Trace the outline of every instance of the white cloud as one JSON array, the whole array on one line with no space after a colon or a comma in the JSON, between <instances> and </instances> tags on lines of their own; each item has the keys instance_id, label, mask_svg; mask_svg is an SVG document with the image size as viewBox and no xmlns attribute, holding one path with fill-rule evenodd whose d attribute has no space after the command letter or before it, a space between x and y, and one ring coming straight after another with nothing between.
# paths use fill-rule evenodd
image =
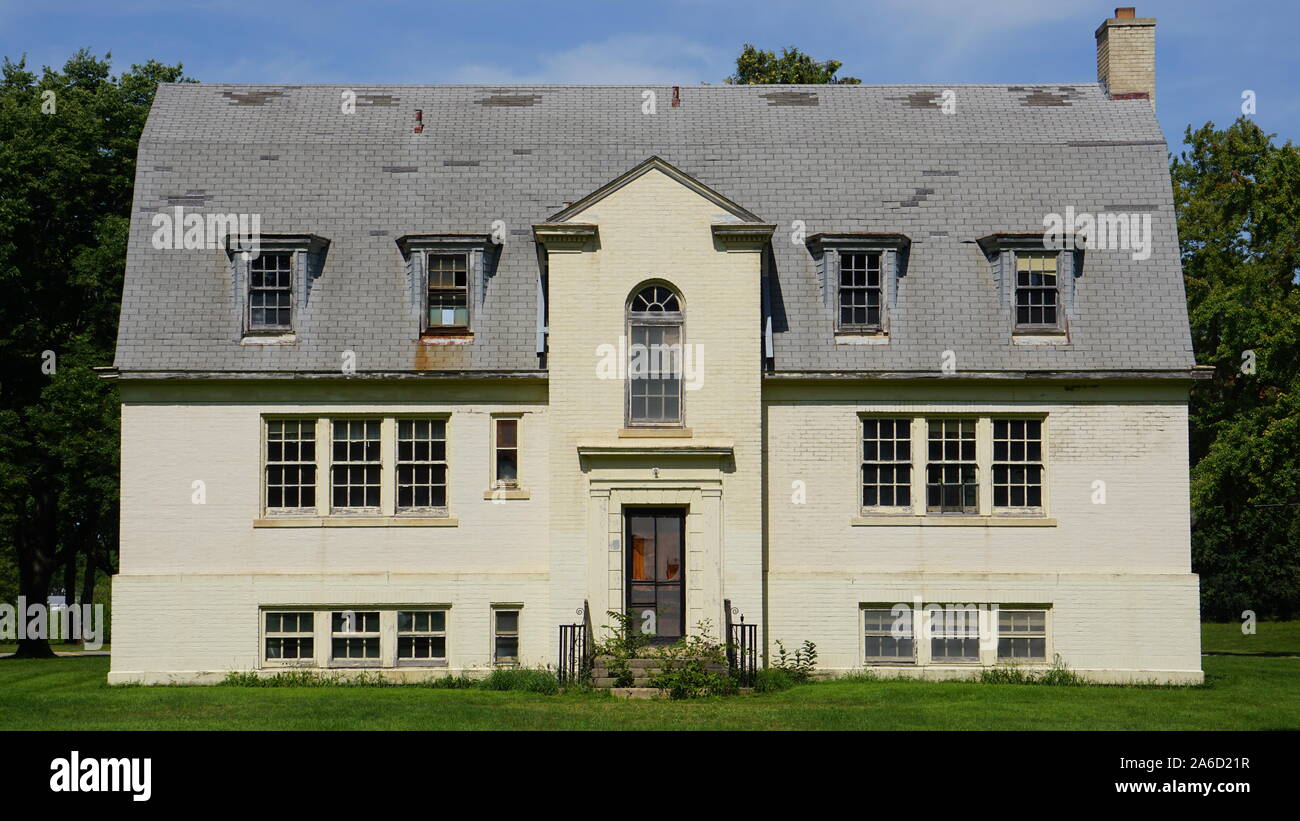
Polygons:
<instances>
[{"instance_id":1,"label":"white cloud","mask_svg":"<svg viewBox=\"0 0 1300 821\"><path fill-rule=\"evenodd\" d=\"M475 63L463 65L451 71L443 80L456 83L515 84L557 83L566 84L616 84L669 83L692 84L704 81L716 81L730 72L733 56L724 50L675 36L645 35L618 35L601 41L584 43L562 51L539 54L532 69L517 69L494 63Z\"/></svg>"}]
</instances>

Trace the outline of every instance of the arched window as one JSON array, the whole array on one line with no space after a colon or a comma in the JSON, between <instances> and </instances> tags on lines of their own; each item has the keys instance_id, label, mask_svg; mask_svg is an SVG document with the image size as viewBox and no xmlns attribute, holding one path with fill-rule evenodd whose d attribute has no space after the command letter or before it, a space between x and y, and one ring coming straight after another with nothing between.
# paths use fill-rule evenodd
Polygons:
<instances>
[{"instance_id":1,"label":"arched window","mask_svg":"<svg viewBox=\"0 0 1300 821\"><path fill-rule=\"evenodd\" d=\"M627 425L632 426L653 426L680 425L683 420L682 396L683 370L683 315L680 295L669 284L651 283L640 287L634 291L627 305L628 344L627 397Z\"/></svg>"}]
</instances>

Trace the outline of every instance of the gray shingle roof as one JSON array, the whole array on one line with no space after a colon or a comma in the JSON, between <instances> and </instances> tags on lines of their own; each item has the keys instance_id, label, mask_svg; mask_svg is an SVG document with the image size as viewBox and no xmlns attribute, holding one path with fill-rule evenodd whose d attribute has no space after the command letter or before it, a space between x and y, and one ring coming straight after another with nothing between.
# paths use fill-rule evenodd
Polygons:
<instances>
[{"instance_id":1,"label":"gray shingle roof","mask_svg":"<svg viewBox=\"0 0 1300 821\"><path fill-rule=\"evenodd\" d=\"M537 369L535 346L537 254L528 228L655 154L778 227L773 243L775 358L777 370L935 370L941 350L955 350L962 370L1180 369L1193 366L1163 135L1146 101L1109 101L1096 84L1052 86L954 86L956 113L940 110L942 86L706 86L681 89L682 106L671 108L672 88L632 86L243 86L177 84L161 86L141 141L117 358L123 371L337 371L342 350L354 350L359 371ZM1044 213L1123 211L1150 212L1155 236L1151 259L1134 262L1126 251L1090 251L1077 290L1077 314L1069 346L1013 346L987 262L973 240L994 233L1041 231ZM177 204L201 213L258 213L264 233L317 234L331 240L322 275L312 284L310 318L292 345L240 345L228 258L220 251L162 251L151 248L152 216ZM889 345L836 345L812 258L785 228L798 219L817 232L899 232L912 238L910 264L899 286ZM486 233L501 219L509 232L496 273L487 283L471 346L420 347L409 318L407 273L394 239L407 234ZM358 94L356 113L341 114L342 93ZM645 89L656 92L657 113L643 114ZM412 134L415 109L423 110L425 132Z\"/></svg>"}]
</instances>

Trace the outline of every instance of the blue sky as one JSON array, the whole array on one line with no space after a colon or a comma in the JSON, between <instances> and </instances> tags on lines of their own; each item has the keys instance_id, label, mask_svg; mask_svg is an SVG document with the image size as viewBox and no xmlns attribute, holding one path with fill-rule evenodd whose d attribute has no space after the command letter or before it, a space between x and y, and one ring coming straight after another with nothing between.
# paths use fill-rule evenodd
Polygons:
<instances>
[{"instance_id":1,"label":"blue sky","mask_svg":"<svg viewBox=\"0 0 1300 821\"><path fill-rule=\"evenodd\" d=\"M735 56L746 41L771 50L792 44L820 59L842 60L841 72L871 83L1061 83L1095 81L1094 29L1113 12L1114 4L1060 0L836 0L797 2L786 0L664 0L637 2L567 0L563 3L481 0L465 2L374 0L363 2L123 0L54 2L0 0L0 54L14 59L26 53L29 66L59 65L79 47L113 55L115 70L151 58L184 64L188 75L207 82L270 83L719 83L733 70ZM1215 1L1147 0L1135 3L1139 16L1157 16L1157 86L1159 119L1174 150L1187 124L1229 123L1240 114L1243 90L1256 92L1256 122L1280 138L1300 142L1300 51L1295 42L1300 16L1297 0Z\"/></svg>"}]
</instances>

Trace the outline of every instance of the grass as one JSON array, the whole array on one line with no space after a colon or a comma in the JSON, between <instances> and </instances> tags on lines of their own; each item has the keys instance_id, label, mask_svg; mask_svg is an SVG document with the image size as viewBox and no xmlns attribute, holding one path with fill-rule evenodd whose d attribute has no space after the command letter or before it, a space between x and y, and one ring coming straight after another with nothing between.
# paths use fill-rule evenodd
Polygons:
<instances>
[{"instance_id":1,"label":"grass","mask_svg":"<svg viewBox=\"0 0 1300 821\"><path fill-rule=\"evenodd\" d=\"M1284 655L1300 656L1300 620L1279 622L1258 622L1254 635L1243 635L1240 622L1202 624L1202 650L1206 653L1221 653L1239 655L1273 656Z\"/></svg>"},{"instance_id":2,"label":"grass","mask_svg":"<svg viewBox=\"0 0 1300 821\"><path fill-rule=\"evenodd\" d=\"M302 730L493 729L517 730L712 729L1098 729L1129 730L1300 729L1300 659L1213 656L1204 658L1208 684L1198 687L1050 687L1038 685L941 682L846 680L799 685L777 692L683 702L630 702L582 691L548 695L525 692L420 687L109 687L105 682L109 658L95 657L36 660L0 659L0 729L298 729Z\"/></svg>"}]
</instances>

